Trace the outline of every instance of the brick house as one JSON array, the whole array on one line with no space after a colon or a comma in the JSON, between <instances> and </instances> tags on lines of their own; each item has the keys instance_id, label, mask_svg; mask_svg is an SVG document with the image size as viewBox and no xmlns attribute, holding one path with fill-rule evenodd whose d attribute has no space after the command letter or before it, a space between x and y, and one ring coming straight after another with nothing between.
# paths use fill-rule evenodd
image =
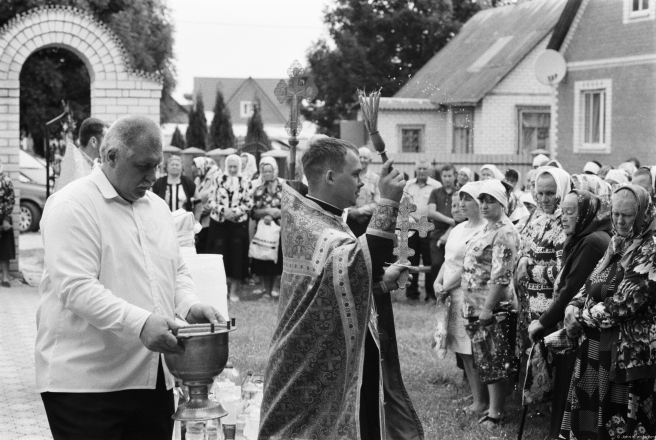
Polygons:
<instances>
[{"instance_id":1,"label":"brick house","mask_svg":"<svg viewBox=\"0 0 656 440\"><path fill-rule=\"evenodd\" d=\"M586 162L592 160L616 166L630 157L638 157L643 164L656 164L656 9L656 0L570 0L567 9L548 46L563 54L567 64L567 75L557 87L557 97L552 119L554 130L554 152L558 159L572 170L580 171Z\"/></svg>"},{"instance_id":2,"label":"brick house","mask_svg":"<svg viewBox=\"0 0 656 440\"><path fill-rule=\"evenodd\" d=\"M467 166L477 171L482 164L491 162L515 167L524 172L530 167L532 150L549 147L551 108L553 93L551 88L538 82L534 73L535 58L545 50L567 0L534 0L507 6L483 10L470 19L453 39L410 79L394 97L381 99L379 118L379 129L386 142L388 151L401 169L411 171L417 158L426 158L437 163L451 162L459 166Z\"/></svg>"}]
</instances>

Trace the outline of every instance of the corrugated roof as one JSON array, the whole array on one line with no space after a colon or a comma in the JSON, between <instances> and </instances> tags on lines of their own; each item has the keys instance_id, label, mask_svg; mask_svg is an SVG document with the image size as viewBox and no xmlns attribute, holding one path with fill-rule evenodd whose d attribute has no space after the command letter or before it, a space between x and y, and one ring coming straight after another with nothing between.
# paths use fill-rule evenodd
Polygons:
<instances>
[{"instance_id":1,"label":"corrugated roof","mask_svg":"<svg viewBox=\"0 0 656 440\"><path fill-rule=\"evenodd\" d=\"M463 104L474 105L488 93L541 41L551 32L561 16L567 0L530 0L519 4L487 9L478 13L464 25L458 35L417 72L395 96L399 98L421 98L428 99L436 104L452 105Z\"/></svg>"},{"instance_id":2,"label":"corrugated roof","mask_svg":"<svg viewBox=\"0 0 656 440\"><path fill-rule=\"evenodd\" d=\"M379 109L394 110L414 110L418 111L427 110L435 110L439 108L428 99L414 98L399 98L395 97L389 98L381 97L379 105Z\"/></svg>"}]
</instances>

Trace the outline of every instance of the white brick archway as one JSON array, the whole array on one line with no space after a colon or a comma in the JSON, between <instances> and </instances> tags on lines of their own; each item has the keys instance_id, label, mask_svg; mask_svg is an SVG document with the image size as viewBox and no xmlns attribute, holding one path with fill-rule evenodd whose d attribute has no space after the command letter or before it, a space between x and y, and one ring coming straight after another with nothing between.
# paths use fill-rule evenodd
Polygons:
<instances>
[{"instance_id":1,"label":"white brick archway","mask_svg":"<svg viewBox=\"0 0 656 440\"><path fill-rule=\"evenodd\" d=\"M110 29L87 12L72 7L47 6L30 10L15 17L0 29L0 160L14 182L19 180L19 122L20 118L19 101L20 86L19 77L23 64L32 53L48 47L59 47L72 51L86 64L90 77L91 115L109 123L126 114L144 114L159 123L162 82L158 73L148 73L132 69L122 43ZM18 225L18 211L19 195L17 190L16 205L14 212L14 226ZM18 244L18 233L15 229L16 240ZM12 270L18 268L13 262Z\"/></svg>"}]
</instances>

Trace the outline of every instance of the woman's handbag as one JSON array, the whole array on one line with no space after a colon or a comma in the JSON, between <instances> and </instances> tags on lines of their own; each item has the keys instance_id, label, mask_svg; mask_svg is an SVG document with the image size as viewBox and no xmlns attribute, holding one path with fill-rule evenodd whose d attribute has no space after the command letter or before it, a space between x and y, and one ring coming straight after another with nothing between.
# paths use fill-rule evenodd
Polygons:
<instances>
[{"instance_id":1,"label":"woman's handbag","mask_svg":"<svg viewBox=\"0 0 656 440\"><path fill-rule=\"evenodd\" d=\"M257 225L257 229L249 248L249 257L257 260L272 261L277 264L278 256L278 251L281 227L271 220L269 226L261 219Z\"/></svg>"},{"instance_id":2,"label":"woman's handbag","mask_svg":"<svg viewBox=\"0 0 656 440\"><path fill-rule=\"evenodd\" d=\"M490 384L513 377L518 369L518 363L514 353L514 343L517 313L513 311L494 312L492 324L486 325L477 320L464 326L472 342L472 352L476 368L483 384Z\"/></svg>"}]
</instances>

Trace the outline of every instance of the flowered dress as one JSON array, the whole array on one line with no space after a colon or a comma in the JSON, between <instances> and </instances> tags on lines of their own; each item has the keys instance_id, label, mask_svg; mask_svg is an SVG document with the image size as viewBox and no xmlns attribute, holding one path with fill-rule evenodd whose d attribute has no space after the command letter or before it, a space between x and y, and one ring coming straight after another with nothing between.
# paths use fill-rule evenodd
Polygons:
<instances>
[{"instance_id":1,"label":"flowered dress","mask_svg":"<svg viewBox=\"0 0 656 440\"><path fill-rule=\"evenodd\" d=\"M257 188L254 192L254 200L253 211L266 208L281 208L281 203L283 183L283 179L277 177L277 181L273 191L270 191L268 181ZM282 247L279 242L278 259L277 263L252 258L251 267L253 273L259 275L268 275L273 276L282 274ZM280 218L273 221L280 225Z\"/></svg>"},{"instance_id":2,"label":"flowered dress","mask_svg":"<svg viewBox=\"0 0 656 440\"><path fill-rule=\"evenodd\" d=\"M488 223L480 233L471 239L467 247L464 260L461 286L464 292L463 316L467 318L479 315L483 307L489 291L489 285L493 284L509 286L505 297L501 298L501 302L515 302L515 295L512 283L520 240L519 235L509 219L505 218L492 224Z\"/></svg>"},{"instance_id":3,"label":"flowered dress","mask_svg":"<svg viewBox=\"0 0 656 440\"><path fill-rule=\"evenodd\" d=\"M15 200L14 190L12 181L6 173L0 173L0 226L6 218L11 224L12 220L11 217L14 206ZM0 235L0 260L7 261L15 258L15 243L13 230L6 231L2 231Z\"/></svg>"}]
</instances>

